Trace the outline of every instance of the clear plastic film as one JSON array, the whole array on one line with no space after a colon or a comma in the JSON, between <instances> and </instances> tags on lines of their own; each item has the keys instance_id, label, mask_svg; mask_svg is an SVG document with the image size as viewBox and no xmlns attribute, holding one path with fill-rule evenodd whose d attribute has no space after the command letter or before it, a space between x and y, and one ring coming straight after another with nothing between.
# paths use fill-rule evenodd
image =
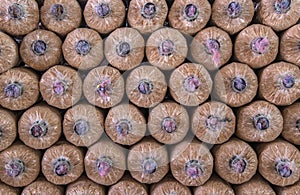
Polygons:
<instances>
[{"instance_id":1,"label":"clear plastic film","mask_svg":"<svg viewBox=\"0 0 300 195\"><path fill-rule=\"evenodd\" d=\"M64 195L64 190L62 186L55 185L47 181L43 178L40 178L38 179L29 185L24 188L22 192L22 195L42 194L46 193L46 192L50 193L54 195Z\"/></svg>"},{"instance_id":2,"label":"clear plastic film","mask_svg":"<svg viewBox=\"0 0 300 195\"><path fill-rule=\"evenodd\" d=\"M282 135L284 138L285 139L291 143L296 145L300 145L300 102L298 102L286 107L282 110L283 120L283 128Z\"/></svg>"},{"instance_id":3,"label":"clear plastic film","mask_svg":"<svg viewBox=\"0 0 300 195\"><path fill-rule=\"evenodd\" d=\"M19 55L18 46L16 42L9 36L6 34L2 32L0 32L0 65L1 63L0 69L0 73L2 73L12 68L18 64L19 60Z\"/></svg>"},{"instance_id":4,"label":"clear plastic film","mask_svg":"<svg viewBox=\"0 0 300 195\"><path fill-rule=\"evenodd\" d=\"M125 175L119 182L111 186L108 191L108 195L144 195L148 195L148 189L147 189L146 185L140 183L135 180L131 177L127 175Z\"/></svg>"},{"instance_id":5,"label":"clear plastic film","mask_svg":"<svg viewBox=\"0 0 300 195\"><path fill-rule=\"evenodd\" d=\"M10 186L3 183L0 183L0 194L11 195L19 195L21 191L19 188L13 187Z\"/></svg>"},{"instance_id":6,"label":"clear plastic film","mask_svg":"<svg viewBox=\"0 0 300 195\"><path fill-rule=\"evenodd\" d=\"M0 109L0 140L1 144L0 147L0 151L1 151L7 148L11 145L12 145L15 140L17 136L17 118L15 114L10 111L4 109Z\"/></svg>"},{"instance_id":7,"label":"clear plastic film","mask_svg":"<svg viewBox=\"0 0 300 195\"><path fill-rule=\"evenodd\" d=\"M275 189L277 193L277 195L291 195L291 194L295 195L299 195L300 193L300 183L299 181L293 185L288 186L284 187L275 187Z\"/></svg>"},{"instance_id":8,"label":"clear plastic film","mask_svg":"<svg viewBox=\"0 0 300 195\"><path fill-rule=\"evenodd\" d=\"M75 182L71 183L67 186L65 194L68 195L77 195L81 194L86 195L84 194L90 195L88 194L95 195L105 195L105 188L102 186L92 181L86 177L84 175L77 180Z\"/></svg>"}]
</instances>

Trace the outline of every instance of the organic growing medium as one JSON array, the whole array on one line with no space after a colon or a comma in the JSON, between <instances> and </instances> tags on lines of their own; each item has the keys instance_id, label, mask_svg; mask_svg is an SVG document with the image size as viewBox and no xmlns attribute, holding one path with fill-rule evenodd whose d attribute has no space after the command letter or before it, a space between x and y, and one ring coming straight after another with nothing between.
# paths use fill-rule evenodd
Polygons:
<instances>
[{"instance_id":1,"label":"organic growing medium","mask_svg":"<svg viewBox=\"0 0 300 195\"><path fill-rule=\"evenodd\" d=\"M0 73L2 73L12 68L18 64L19 62L19 55L18 46L16 42L8 35L3 32L0 32L0 65L1 63L0 69Z\"/></svg>"},{"instance_id":2,"label":"organic growing medium","mask_svg":"<svg viewBox=\"0 0 300 195\"><path fill-rule=\"evenodd\" d=\"M68 195L80 195L78 194L86 195L92 194L90 195L105 195L105 188L102 186L92 181L85 176L81 176L79 179L71 183L67 186L65 194Z\"/></svg>"},{"instance_id":3,"label":"organic growing medium","mask_svg":"<svg viewBox=\"0 0 300 195\"><path fill-rule=\"evenodd\" d=\"M276 187L275 185L275 190L277 193L277 195L283 195L296 194L300 192L300 182L298 182L294 184L289 186L283 187Z\"/></svg>"},{"instance_id":4,"label":"organic growing medium","mask_svg":"<svg viewBox=\"0 0 300 195\"><path fill-rule=\"evenodd\" d=\"M14 187L7 185L4 183L0 183L0 194L13 195L19 195L21 191L19 188Z\"/></svg>"},{"instance_id":5,"label":"organic growing medium","mask_svg":"<svg viewBox=\"0 0 300 195\"><path fill-rule=\"evenodd\" d=\"M110 187L107 194L110 195L125 195L129 194L136 195L148 195L148 190L146 185L138 182L131 177L127 175L125 175L120 181Z\"/></svg>"},{"instance_id":6,"label":"organic growing medium","mask_svg":"<svg viewBox=\"0 0 300 195\"><path fill-rule=\"evenodd\" d=\"M286 107L282 110L283 120L283 130L281 135L288 141L293 144L298 145L300 145L300 102L298 102Z\"/></svg>"},{"instance_id":7,"label":"organic growing medium","mask_svg":"<svg viewBox=\"0 0 300 195\"><path fill-rule=\"evenodd\" d=\"M15 140L17 136L17 116L12 112L8 110L4 109L0 109L0 142L1 140L0 151L6 150L5 149L12 145Z\"/></svg>"},{"instance_id":8,"label":"organic growing medium","mask_svg":"<svg viewBox=\"0 0 300 195\"><path fill-rule=\"evenodd\" d=\"M24 188L22 192L22 195L27 195L38 194L49 193L57 195L64 195L64 190L62 186L55 185L49 182L43 178L39 178L39 179L35 181L29 185Z\"/></svg>"}]
</instances>

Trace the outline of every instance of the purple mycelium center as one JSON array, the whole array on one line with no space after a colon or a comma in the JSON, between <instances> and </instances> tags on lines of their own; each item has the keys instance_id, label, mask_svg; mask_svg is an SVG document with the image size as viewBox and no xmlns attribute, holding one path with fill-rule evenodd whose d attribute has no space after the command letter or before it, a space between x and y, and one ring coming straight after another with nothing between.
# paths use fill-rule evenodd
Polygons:
<instances>
[{"instance_id":1,"label":"purple mycelium center","mask_svg":"<svg viewBox=\"0 0 300 195\"><path fill-rule=\"evenodd\" d=\"M142 167L143 173L148 174L153 174L157 169L157 162L152 158L148 158L144 159L142 163Z\"/></svg>"},{"instance_id":2,"label":"purple mycelium center","mask_svg":"<svg viewBox=\"0 0 300 195\"><path fill-rule=\"evenodd\" d=\"M193 21L198 17L199 13L199 11L196 5L192 4L187 4L184 9L184 16L187 21Z\"/></svg>"},{"instance_id":3,"label":"purple mycelium center","mask_svg":"<svg viewBox=\"0 0 300 195\"><path fill-rule=\"evenodd\" d=\"M231 158L229 162L229 166L231 170L237 173L244 173L244 172L246 169L248 165L248 163L246 159L237 155Z\"/></svg>"},{"instance_id":4,"label":"purple mycelium center","mask_svg":"<svg viewBox=\"0 0 300 195\"><path fill-rule=\"evenodd\" d=\"M124 57L128 55L130 53L131 49L130 44L127 42L121 42L116 46L116 50L117 54L121 57Z\"/></svg>"},{"instance_id":5,"label":"purple mycelium center","mask_svg":"<svg viewBox=\"0 0 300 195\"><path fill-rule=\"evenodd\" d=\"M150 2L147 3L143 5L145 6L142 7L141 14L144 18L148 19L152 19L156 14L156 8L155 4L154 4Z\"/></svg>"},{"instance_id":6,"label":"purple mycelium center","mask_svg":"<svg viewBox=\"0 0 300 195\"><path fill-rule=\"evenodd\" d=\"M31 127L29 131L29 134L36 138L42 137L45 136L48 130L48 127L45 121L36 121Z\"/></svg>"},{"instance_id":7,"label":"purple mycelium center","mask_svg":"<svg viewBox=\"0 0 300 195\"><path fill-rule=\"evenodd\" d=\"M158 48L160 55L165 56L169 56L173 54L175 50L175 47L174 42L168 39L163 41L162 41L159 47Z\"/></svg>"},{"instance_id":8,"label":"purple mycelium center","mask_svg":"<svg viewBox=\"0 0 300 195\"><path fill-rule=\"evenodd\" d=\"M295 84L295 77L293 75L287 74L281 77L279 77L278 82L279 82L279 86L284 88L288 89L292 88Z\"/></svg>"},{"instance_id":9,"label":"purple mycelium center","mask_svg":"<svg viewBox=\"0 0 300 195\"><path fill-rule=\"evenodd\" d=\"M53 165L53 169L54 173L58 176L63 176L67 175L70 171L71 170L71 166L70 161L63 157L62 158L58 158L54 163Z\"/></svg>"},{"instance_id":10,"label":"purple mycelium center","mask_svg":"<svg viewBox=\"0 0 300 195\"><path fill-rule=\"evenodd\" d=\"M176 122L174 118L170 117L165 117L162 121L161 126L162 130L163 130L168 133L172 133L175 132L177 127L176 126Z\"/></svg>"},{"instance_id":11,"label":"purple mycelium center","mask_svg":"<svg viewBox=\"0 0 300 195\"><path fill-rule=\"evenodd\" d=\"M11 18L16 19L20 19L24 17L25 15L24 7L21 4L17 3L13 3L12 5L8 7L8 13Z\"/></svg>"},{"instance_id":12,"label":"purple mycelium center","mask_svg":"<svg viewBox=\"0 0 300 195\"><path fill-rule=\"evenodd\" d=\"M232 82L232 86L231 86L234 91L239 93L244 91L246 89L247 85L246 81L242 78L240 77L236 77L234 78L233 78Z\"/></svg>"},{"instance_id":13,"label":"purple mycelium center","mask_svg":"<svg viewBox=\"0 0 300 195\"><path fill-rule=\"evenodd\" d=\"M151 81L144 79L145 80L141 80L139 83L138 87L138 91L142 94L143 94L147 95L151 93L153 89L153 85Z\"/></svg>"},{"instance_id":14,"label":"purple mycelium center","mask_svg":"<svg viewBox=\"0 0 300 195\"><path fill-rule=\"evenodd\" d=\"M12 83L9 84L5 87L4 92L6 96L6 97L11 98L16 98L20 97L23 93L23 87L20 83L16 82Z\"/></svg>"},{"instance_id":15,"label":"purple mycelium center","mask_svg":"<svg viewBox=\"0 0 300 195\"><path fill-rule=\"evenodd\" d=\"M5 171L7 175L14 178L18 176L22 173L24 172L25 168L24 162L19 159L14 159L16 160L12 160L6 164L5 165Z\"/></svg>"},{"instance_id":16,"label":"purple mycelium center","mask_svg":"<svg viewBox=\"0 0 300 195\"><path fill-rule=\"evenodd\" d=\"M212 59L215 65L219 66L221 63L220 45L220 44L217 40L213 39L208 39L205 44L206 50L207 48L207 53L211 55L212 55Z\"/></svg>"},{"instance_id":17,"label":"purple mycelium center","mask_svg":"<svg viewBox=\"0 0 300 195\"><path fill-rule=\"evenodd\" d=\"M290 10L291 4L291 0L275 0L274 7L274 9L277 13L282 14L286 13Z\"/></svg>"},{"instance_id":18,"label":"purple mycelium center","mask_svg":"<svg viewBox=\"0 0 300 195\"><path fill-rule=\"evenodd\" d=\"M113 166L112 160L108 157L103 157L99 158L96 162L96 164L97 170L100 176L103 177L107 176L110 172Z\"/></svg>"},{"instance_id":19,"label":"purple mycelium center","mask_svg":"<svg viewBox=\"0 0 300 195\"><path fill-rule=\"evenodd\" d=\"M78 54L81 55L85 56L86 55L89 53L91 48L89 42L85 40L79 40L76 45L75 49Z\"/></svg>"},{"instance_id":20,"label":"purple mycelium center","mask_svg":"<svg viewBox=\"0 0 300 195\"><path fill-rule=\"evenodd\" d=\"M56 20L60 21L64 19L66 15L66 11L63 5L59 4L55 4L53 5L52 5L50 9L50 13Z\"/></svg>"},{"instance_id":21,"label":"purple mycelium center","mask_svg":"<svg viewBox=\"0 0 300 195\"><path fill-rule=\"evenodd\" d=\"M261 114L256 115L253 119L253 123L254 127L258 130L266 130L270 127L270 123L269 119L265 116Z\"/></svg>"},{"instance_id":22,"label":"purple mycelium center","mask_svg":"<svg viewBox=\"0 0 300 195\"><path fill-rule=\"evenodd\" d=\"M34 41L31 46L32 48L32 52L33 50L34 54L39 55L37 56L44 55L46 52L47 48L47 44L42 40L36 40L38 41Z\"/></svg>"},{"instance_id":23,"label":"purple mycelium center","mask_svg":"<svg viewBox=\"0 0 300 195\"><path fill-rule=\"evenodd\" d=\"M263 54L267 52L270 45L270 42L268 38L262 37L258 37L251 41L251 45L250 46L252 51L257 54Z\"/></svg>"},{"instance_id":24,"label":"purple mycelium center","mask_svg":"<svg viewBox=\"0 0 300 195\"><path fill-rule=\"evenodd\" d=\"M78 135L82 135L86 134L89 130L89 125L88 121L81 119L80 119L76 121L73 127L74 132Z\"/></svg>"},{"instance_id":25,"label":"purple mycelium center","mask_svg":"<svg viewBox=\"0 0 300 195\"><path fill-rule=\"evenodd\" d=\"M108 97L112 94L113 90L113 86L110 79L108 78L106 78L98 82L96 89L96 91L100 97L104 98L102 99L107 99L108 101Z\"/></svg>"},{"instance_id":26,"label":"purple mycelium center","mask_svg":"<svg viewBox=\"0 0 300 195\"><path fill-rule=\"evenodd\" d=\"M237 18L239 15L240 17L240 15L242 11L242 7L240 3L238 2L233 2L235 1L231 2L228 6L226 12L227 10L227 15L231 18Z\"/></svg>"},{"instance_id":27,"label":"purple mycelium center","mask_svg":"<svg viewBox=\"0 0 300 195\"><path fill-rule=\"evenodd\" d=\"M56 95L63 95L67 90L67 86L66 82L62 81L57 81L53 83L53 90Z\"/></svg>"},{"instance_id":28,"label":"purple mycelium center","mask_svg":"<svg viewBox=\"0 0 300 195\"><path fill-rule=\"evenodd\" d=\"M104 18L108 16L109 16L109 15L111 11L111 9L108 4L105 3L101 3L96 6L96 11L98 15L99 16L103 18Z\"/></svg>"},{"instance_id":29,"label":"purple mycelium center","mask_svg":"<svg viewBox=\"0 0 300 195\"><path fill-rule=\"evenodd\" d=\"M185 172L188 176L189 177L193 178L197 178L203 175L204 173L204 166L200 161L196 160L192 160L188 161L185 165Z\"/></svg>"},{"instance_id":30,"label":"purple mycelium center","mask_svg":"<svg viewBox=\"0 0 300 195\"><path fill-rule=\"evenodd\" d=\"M129 121L127 120L123 120L119 121L116 125L116 129L118 136L122 136L121 137L128 135L129 133L132 129L132 127Z\"/></svg>"},{"instance_id":31,"label":"purple mycelium center","mask_svg":"<svg viewBox=\"0 0 300 195\"><path fill-rule=\"evenodd\" d=\"M184 79L183 84L184 87L186 91L191 92L191 93L196 91L200 86L201 84L200 80L197 76L193 75L191 76L189 76Z\"/></svg>"},{"instance_id":32,"label":"purple mycelium center","mask_svg":"<svg viewBox=\"0 0 300 195\"><path fill-rule=\"evenodd\" d=\"M291 168L291 162L287 159L282 159L278 160L275 164L275 169L277 173L278 174L282 177L287 178L291 176L293 172Z\"/></svg>"}]
</instances>

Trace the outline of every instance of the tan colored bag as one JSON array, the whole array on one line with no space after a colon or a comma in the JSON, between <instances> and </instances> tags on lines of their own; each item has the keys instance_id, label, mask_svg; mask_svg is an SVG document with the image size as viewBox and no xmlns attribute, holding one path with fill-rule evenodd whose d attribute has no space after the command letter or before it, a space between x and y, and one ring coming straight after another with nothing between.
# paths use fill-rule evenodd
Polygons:
<instances>
[{"instance_id":1,"label":"tan colored bag","mask_svg":"<svg viewBox=\"0 0 300 195\"><path fill-rule=\"evenodd\" d=\"M174 195L172 194L185 195L193 195L188 187L183 185L172 177L171 175L167 175L163 180L158 183L153 184L151 187L150 191L150 195L158 195L167 194Z\"/></svg>"},{"instance_id":2,"label":"tan colored bag","mask_svg":"<svg viewBox=\"0 0 300 195\"><path fill-rule=\"evenodd\" d=\"M284 108L282 112L283 118L283 128L282 135L286 140L295 145L300 145L300 132L299 134L300 126L300 102L296 102L290 106Z\"/></svg>"},{"instance_id":3,"label":"tan colored bag","mask_svg":"<svg viewBox=\"0 0 300 195\"><path fill-rule=\"evenodd\" d=\"M39 178L39 179L35 181L29 185L24 188L22 192L22 195L28 195L39 194L50 193L54 195L64 195L64 190L62 186L55 185L47 181L43 178Z\"/></svg>"},{"instance_id":4,"label":"tan colored bag","mask_svg":"<svg viewBox=\"0 0 300 195\"><path fill-rule=\"evenodd\" d=\"M19 195L21 191L20 188L12 187L3 183L0 183L0 194L11 195Z\"/></svg>"},{"instance_id":5,"label":"tan colored bag","mask_svg":"<svg viewBox=\"0 0 300 195\"><path fill-rule=\"evenodd\" d=\"M13 144L17 136L17 116L12 112L5 109L0 109L0 136L1 140L0 151L4 150Z\"/></svg>"},{"instance_id":6,"label":"tan colored bag","mask_svg":"<svg viewBox=\"0 0 300 195\"><path fill-rule=\"evenodd\" d=\"M66 189L65 195L87 195L105 195L105 188L102 186L88 179L87 177L83 176L74 182L69 184Z\"/></svg>"},{"instance_id":7,"label":"tan colored bag","mask_svg":"<svg viewBox=\"0 0 300 195\"><path fill-rule=\"evenodd\" d=\"M205 184L194 188L194 195L213 195L211 194L218 195L233 195L235 194L231 186L226 182L221 179L216 175L213 175Z\"/></svg>"},{"instance_id":8,"label":"tan colored bag","mask_svg":"<svg viewBox=\"0 0 300 195\"><path fill-rule=\"evenodd\" d=\"M284 187L275 187L275 189L277 193L277 195L299 195L300 193L300 182L298 182L293 185L288 186Z\"/></svg>"},{"instance_id":9,"label":"tan colored bag","mask_svg":"<svg viewBox=\"0 0 300 195\"><path fill-rule=\"evenodd\" d=\"M148 193L147 186L138 182L129 176L127 175L125 175L119 182L111 186L110 187L108 191L108 195L148 195Z\"/></svg>"},{"instance_id":10,"label":"tan colored bag","mask_svg":"<svg viewBox=\"0 0 300 195\"><path fill-rule=\"evenodd\" d=\"M19 55L18 46L15 40L14 40L8 35L2 32L0 32L0 51L1 49L0 58L0 65L1 63L0 69L0 73L2 73L12 68L18 64L19 62Z\"/></svg>"}]
</instances>

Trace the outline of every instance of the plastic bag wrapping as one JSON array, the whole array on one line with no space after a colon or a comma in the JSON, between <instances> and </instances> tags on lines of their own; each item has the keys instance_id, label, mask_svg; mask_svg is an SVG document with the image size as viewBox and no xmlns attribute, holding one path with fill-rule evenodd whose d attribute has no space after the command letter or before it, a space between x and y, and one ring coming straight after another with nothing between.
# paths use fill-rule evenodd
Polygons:
<instances>
[{"instance_id":1,"label":"plastic bag wrapping","mask_svg":"<svg viewBox=\"0 0 300 195\"><path fill-rule=\"evenodd\" d=\"M300 96L300 71L299 67L289 63L283 62L279 62L270 65L263 69L260 75L259 82L259 95L268 101L279 106L289 105L296 101Z\"/></svg>"},{"instance_id":2,"label":"plastic bag wrapping","mask_svg":"<svg viewBox=\"0 0 300 195\"><path fill-rule=\"evenodd\" d=\"M167 90L167 85L166 80L164 75L157 67L145 65L143 65L136 68L131 72L127 78L126 85L126 92L128 97L131 102L140 107L148 108L156 106L158 103L162 102L166 94Z\"/></svg>"},{"instance_id":3,"label":"plastic bag wrapping","mask_svg":"<svg viewBox=\"0 0 300 195\"><path fill-rule=\"evenodd\" d=\"M250 180L255 174L257 169L258 163L257 156L255 152L249 144L245 142L235 138L231 138L229 141L221 145L216 145L213 149L213 153L215 161L215 170L218 175L226 181L232 184L241 184Z\"/></svg>"},{"instance_id":4,"label":"plastic bag wrapping","mask_svg":"<svg viewBox=\"0 0 300 195\"><path fill-rule=\"evenodd\" d=\"M0 9L0 13L2 13L0 17L0 30L4 31L12 35L17 36L23 35L27 34L32 31L38 26L39 18L39 10L37 2L34 0L28 0L24 1L16 0L2 0L1 2Z\"/></svg>"},{"instance_id":5,"label":"plastic bag wrapping","mask_svg":"<svg viewBox=\"0 0 300 195\"><path fill-rule=\"evenodd\" d=\"M249 103L253 100L256 95L258 87L258 79L255 73L248 65L240 63L235 63L235 62L227 65L222 68L217 73L214 79L214 91L218 98L219 99L228 105L232 107L239 107Z\"/></svg>"},{"instance_id":6,"label":"plastic bag wrapping","mask_svg":"<svg viewBox=\"0 0 300 195\"><path fill-rule=\"evenodd\" d=\"M64 36L76 28L80 26L82 19L82 11L79 3L75 0L44 0L44 3L40 10L41 17L41 21L46 28L60 35Z\"/></svg>"},{"instance_id":7,"label":"plastic bag wrapping","mask_svg":"<svg viewBox=\"0 0 300 195\"><path fill-rule=\"evenodd\" d=\"M284 187L275 187L276 193L277 191L277 195L299 195L300 193L300 183L299 181L293 185Z\"/></svg>"},{"instance_id":8,"label":"plastic bag wrapping","mask_svg":"<svg viewBox=\"0 0 300 195\"><path fill-rule=\"evenodd\" d=\"M39 178L39 179L35 181L29 185L24 188L22 192L22 195L28 195L39 194L50 193L54 195L64 195L64 190L62 186L55 185L49 182L43 178Z\"/></svg>"},{"instance_id":9,"label":"plastic bag wrapping","mask_svg":"<svg viewBox=\"0 0 300 195\"><path fill-rule=\"evenodd\" d=\"M252 68L261 68L269 64L274 61L277 55L278 51L279 42L279 38L271 28L260 24L254 24L247 27L240 32L237 36L235 41L234 54L236 58L239 62L248 64Z\"/></svg>"},{"instance_id":10,"label":"plastic bag wrapping","mask_svg":"<svg viewBox=\"0 0 300 195\"><path fill-rule=\"evenodd\" d=\"M272 142L260 144L256 149L258 154L259 164L258 170L261 175L272 184L275 185L284 187L285 186L292 185L298 181L300 177L299 164L300 158L300 154L298 149L293 145L286 141L279 139Z\"/></svg>"},{"instance_id":11,"label":"plastic bag wrapping","mask_svg":"<svg viewBox=\"0 0 300 195\"><path fill-rule=\"evenodd\" d=\"M102 139L101 140L89 148L88 152L86 154L84 162L85 164L85 170L88 177L95 182L99 184L109 186L107 185L112 185L118 182L123 176L126 169L126 156L125 152L122 147L110 141L111 140Z\"/></svg>"},{"instance_id":12,"label":"plastic bag wrapping","mask_svg":"<svg viewBox=\"0 0 300 195\"><path fill-rule=\"evenodd\" d=\"M168 15L168 19L171 27L172 27L179 30L184 33L192 35L196 33L205 27L209 20L211 15L211 7L210 3L206 0L175 0L172 5Z\"/></svg>"},{"instance_id":13,"label":"plastic bag wrapping","mask_svg":"<svg viewBox=\"0 0 300 195\"><path fill-rule=\"evenodd\" d=\"M88 179L87 177L83 176L76 180L75 182L71 183L67 186L65 194L68 195L77 195L81 194L86 195L84 194L90 195L88 194L95 195L105 195L105 188L102 186Z\"/></svg>"},{"instance_id":14,"label":"plastic bag wrapping","mask_svg":"<svg viewBox=\"0 0 300 195\"><path fill-rule=\"evenodd\" d=\"M7 148L12 145L12 144L15 140L17 135L17 118L15 114L10 111L4 109L0 109L0 142L1 140L0 151L1 151Z\"/></svg>"},{"instance_id":15,"label":"plastic bag wrapping","mask_svg":"<svg viewBox=\"0 0 300 195\"><path fill-rule=\"evenodd\" d=\"M125 7L123 2L121 1L123 0L89 0L86 5L83 14L86 22L89 27L94 29L100 33L105 34L109 33L117 28L121 26L125 19L126 13Z\"/></svg>"},{"instance_id":16,"label":"plastic bag wrapping","mask_svg":"<svg viewBox=\"0 0 300 195\"><path fill-rule=\"evenodd\" d=\"M141 140L144 136L146 132L146 121L144 116L140 110L131 104L120 104L110 109L106 117L105 122L105 129L106 133L110 138L110 139L116 143L124 145L132 145L136 143Z\"/></svg>"},{"instance_id":17,"label":"plastic bag wrapping","mask_svg":"<svg viewBox=\"0 0 300 195\"><path fill-rule=\"evenodd\" d=\"M93 68L99 65L104 58L103 49L103 41L101 37L97 31L91 29L85 28L78 28L69 33L66 38L63 44L62 48L64 57L67 62L73 67L78 69L85 70Z\"/></svg>"},{"instance_id":18,"label":"plastic bag wrapping","mask_svg":"<svg viewBox=\"0 0 300 195\"><path fill-rule=\"evenodd\" d=\"M212 155L206 145L194 139L195 140L186 140L178 144L172 148L170 161L171 161L170 165L172 174L177 181L186 186L197 186L202 185L209 179L212 174L213 168L213 162L214 160Z\"/></svg>"},{"instance_id":19,"label":"plastic bag wrapping","mask_svg":"<svg viewBox=\"0 0 300 195\"><path fill-rule=\"evenodd\" d=\"M6 34L2 32L0 32L0 65L1 63L0 69L0 73L2 73L12 68L18 64L19 60L19 55L18 46L16 42L9 36Z\"/></svg>"},{"instance_id":20,"label":"plastic bag wrapping","mask_svg":"<svg viewBox=\"0 0 300 195\"><path fill-rule=\"evenodd\" d=\"M237 122L236 135L240 138L246 141L251 142L269 142L274 140L281 134L283 127L283 118L281 113L279 109L274 105L265 101L259 100L253 102L246 106L240 108L237 115Z\"/></svg>"},{"instance_id":21,"label":"plastic bag wrapping","mask_svg":"<svg viewBox=\"0 0 300 195\"><path fill-rule=\"evenodd\" d=\"M136 30L132 28L124 27L117 29L109 35L105 41L105 55L108 62L113 66L121 70L128 70L133 68L139 65L142 61L144 57L144 52L145 42L143 36Z\"/></svg>"},{"instance_id":22,"label":"plastic bag wrapping","mask_svg":"<svg viewBox=\"0 0 300 195\"><path fill-rule=\"evenodd\" d=\"M283 118L283 128L282 135L284 138L285 139L291 143L296 145L300 145L300 131L299 133L300 127L300 102L297 102L290 106L284 108L282 112Z\"/></svg>"},{"instance_id":23,"label":"plastic bag wrapping","mask_svg":"<svg viewBox=\"0 0 300 195\"><path fill-rule=\"evenodd\" d=\"M147 186L138 182L129 176L125 175L119 182L111 186L108 191L108 195L144 195L148 195L147 188Z\"/></svg>"},{"instance_id":24,"label":"plastic bag wrapping","mask_svg":"<svg viewBox=\"0 0 300 195\"><path fill-rule=\"evenodd\" d=\"M62 48L61 50L62 43L61 39L54 33L50 31L38 29L26 35L21 43L20 50L20 54L23 61L28 65L34 69L39 71L43 71L57 64L59 64L62 57Z\"/></svg>"},{"instance_id":25,"label":"plastic bag wrapping","mask_svg":"<svg viewBox=\"0 0 300 195\"><path fill-rule=\"evenodd\" d=\"M23 187L28 185L34 181L38 176L40 172L40 164L41 156L39 151L30 148L20 143L16 143L11 146L5 150L0 153L0 177L1 181L13 187Z\"/></svg>"},{"instance_id":26,"label":"plastic bag wrapping","mask_svg":"<svg viewBox=\"0 0 300 195\"><path fill-rule=\"evenodd\" d=\"M38 84L39 84L38 76L34 72L29 69L25 68L14 68L5 72L0 75L0 89L3 91L0 94L0 103L2 107L12 110L23 110L28 108L34 104L38 100L39 94L39 88Z\"/></svg>"},{"instance_id":27,"label":"plastic bag wrapping","mask_svg":"<svg viewBox=\"0 0 300 195\"><path fill-rule=\"evenodd\" d=\"M197 33L192 42L190 47L191 55L195 62L199 63L205 66L209 70L215 70L219 68L229 61L232 54L232 50L233 46L231 39L228 34L228 33L219 28L215 27L209 27L204 29Z\"/></svg>"},{"instance_id":28,"label":"plastic bag wrapping","mask_svg":"<svg viewBox=\"0 0 300 195\"><path fill-rule=\"evenodd\" d=\"M13 187L10 186L3 183L0 183L0 194L11 195L19 195L21 191L19 188Z\"/></svg>"},{"instance_id":29,"label":"plastic bag wrapping","mask_svg":"<svg viewBox=\"0 0 300 195\"><path fill-rule=\"evenodd\" d=\"M127 163L128 168L132 177L141 183L149 184L156 183L162 180L169 170L169 158L166 146L163 145L150 138L146 138L137 144L131 147L128 154Z\"/></svg>"},{"instance_id":30,"label":"plastic bag wrapping","mask_svg":"<svg viewBox=\"0 0 300 195\"><path fill-rule=\"evenodd\" d=\"M230 34L234 34L247 27L252 20L252 19L254 15L254 5L252 1L250 0L234 0L236 1L228 0L215 0L212 7L212 21L219 27L226 31Z\"/></svg>"},{"instance_id":31,"label":"plastic bag wrapping","mask_svg":"<svg viewBox=\"0 0 300 195\"><path fill-rule=\"evenodd\" d=\"M300 16L300 11L299 9L300 5L300 1L296 0L261 0L258 9L258 17L261 23L262 23L271 27L276 31L281 31L287 29L293 25L299 20Z\"/></svg>"},{"instance_id":32,"label":"plastic bag wrapping","mask_svg":"<svg viewBox=\"0 0 300 195\"><path fill-rule=\"evenodd\" d=\"M84 81L83 88L84 95L90 104L103 108L109 108L114 106L121 102L124 95L124 90L125 86L123 77L119 71L115 68L108 66L102 66L94 69L89 72Z\"/></svg>"},{"instance_id":33,"label":"plastic bag wrapping","mask_svg":"<svg viewBox=\"0 0 300 195\"><path fill-rule=\"evenodd\" d=\"M51 147L46 150L43 156L41 164L42 164L42 172L46 179L50 182L56 185L65 185L75 181L80 177L84 170L84 162L83 164L84 157L84 153L82 149L68 143L62 141Z\"/></svg>"},{"instance_id":34,"label":"plastic bag wrapping","mask_svg":"<svg viewBox=\"0 0 300 195\"><path fill-rule=\"evenodd\" d=\"M131 0L129 5L128 12L128 21L129 25L138 30L142 33L150 33L154 31L163 26L168 14L168 8L167 4L165 0Z\"/></svg>"},{"instance_id":35,"label":"plastic bag wrapping","mask_svg":"<svg viewBox=\"0 0 300 195\"><path fill-rule=\"evenodd\" d=\"M208 102L203 104L196 108L193 114L192 119L192 129L197 138L202 141L211 144L220 144L225 142L235 133L236 118L231 108L224 104L220 102L216 102Z\"/></svg>"},{"instance_id":36,"label":"plastic bag wrapping","mask_svg":"<svg viewBox=\"0 0 300 195\"><path fill-rule=\"evenodd\" d=\"M77 103L80 99L82 94L82 81L77 71L67 66L61 65L57 65L52 67L45 72L42 76L40 83L40 90L41 94L46 102L50 105L56 107L60 109L65 109L70 107Z\"/></svg>"},{"instance_id":37,"label":"plastic bag wrapping","mask_svg":"<svg viewBox=\"0 0 300 195\"><path fill-rule=\"evenodd\" d=\"M88 104L82 103L83 104L78 104L67 110L64 116L63 125L63 132L65 136L68 141L76 146L89 146L96 142L101 136L104 130L104 117L102 111L97 108L93 106Z\"/></svg>"},{"instance_id":38,"label":"plastic bag wrapping","mask_svg":"<svg viewBox=\"0 0 300 195\"><path fill-rule=\"evenodd\" d=\"M151 34L147 41L146 46L146 54L147 58L151 64L163 70L170 70L175 68L184 62L187 55L188 49L187 42L184 36L178 30L170 28L161 28Z\"/></svg>"},{"instance_id":39,"label":"plastic bag wrapping","mask_svg":"<svg viewBox=\"0 0 300 195\"><path fill-rule=\"evenodd\" d=\"M171 74L169 82L170 92L171 96L179 103L183 105L190 106L197 106L207 100L212 90L212 80L208 71L203 66L199 64L189 63L184 63L184 64L175 69Z\"/></svg>"}]
</instances>

